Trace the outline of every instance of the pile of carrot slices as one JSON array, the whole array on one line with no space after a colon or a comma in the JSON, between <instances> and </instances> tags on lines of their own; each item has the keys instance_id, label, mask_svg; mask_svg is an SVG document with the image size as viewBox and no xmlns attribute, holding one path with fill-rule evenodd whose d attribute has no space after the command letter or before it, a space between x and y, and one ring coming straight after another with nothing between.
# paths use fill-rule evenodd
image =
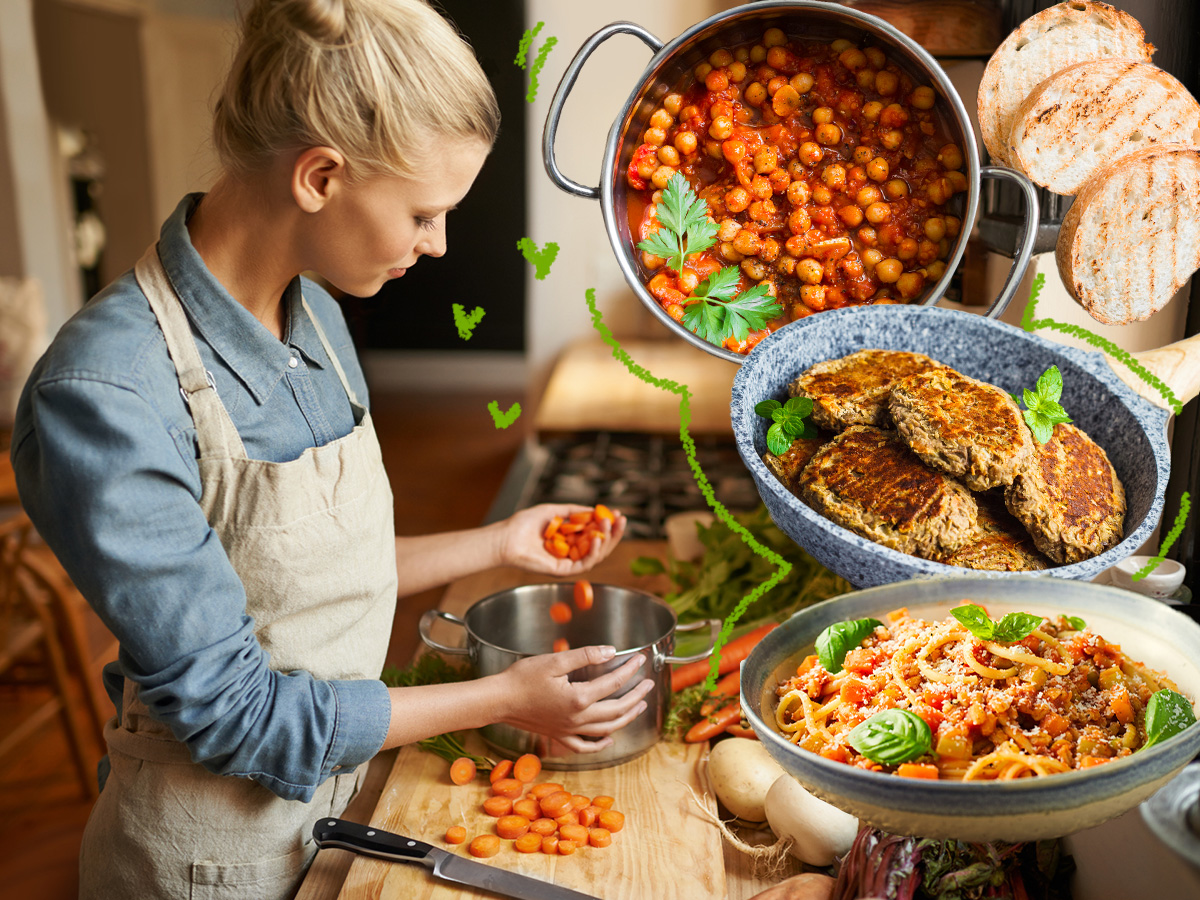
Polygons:
<instances>
[{"instance_id":1,"label":"pile of carrot slices","mask_svg":"<svg viewBox=\"0 0 1200 900\"><path fill-rule=\"evenodd\" d=\"M577 561L585 557L591 549L593 539L602 540L607 538L601 523L606 521L612 523L615 517L610 509L602 504L597 504L592 510L573 513L566 517L554 516L544 530L542 535L545 548L550 554L558 558Z\"/></svg>"}]
</instances>

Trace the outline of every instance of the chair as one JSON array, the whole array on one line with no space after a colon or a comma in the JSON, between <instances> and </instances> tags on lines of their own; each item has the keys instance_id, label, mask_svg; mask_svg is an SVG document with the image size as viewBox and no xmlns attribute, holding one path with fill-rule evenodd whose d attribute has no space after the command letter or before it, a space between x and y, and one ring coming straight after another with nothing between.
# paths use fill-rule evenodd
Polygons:
<instances>
[{"instance_id":1,"label":"chair","mask_svg":"<svg viewBox=\"0 0 1200 900\"><path fill-rule=\"evenodd\" d=\"M94 798L99 792L83 734L76 719L74 699L56 612L63 613L62 586L44 564L30 552L36 538L32 523L22 510L0 522L0 676L20 683L50 686L51 696L0 739L0 761L57 714L60 718L85 795ZM84 694L95 717L98 713L87 689L88 678L84 677ZM71 639L73 655L79 651L77 630Z\"/></svg>"}]
</instances>

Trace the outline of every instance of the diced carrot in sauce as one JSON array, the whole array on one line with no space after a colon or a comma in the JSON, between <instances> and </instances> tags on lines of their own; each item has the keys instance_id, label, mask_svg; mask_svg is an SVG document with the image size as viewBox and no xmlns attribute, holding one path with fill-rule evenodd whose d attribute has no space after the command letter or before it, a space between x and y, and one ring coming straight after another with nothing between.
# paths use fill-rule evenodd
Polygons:
<instances>
[{"instance_id":1,"label":"diced carrot in sauce","mask_svg":"<svg viewBox=\"0 0 1200 900\"><path fill-rule=\"evenodd\" d=\"M934 780L938 780L939 776L937 765L929 764L903 763L897 767L897 774L902 777Z\"/></svg>"}]
</instances>

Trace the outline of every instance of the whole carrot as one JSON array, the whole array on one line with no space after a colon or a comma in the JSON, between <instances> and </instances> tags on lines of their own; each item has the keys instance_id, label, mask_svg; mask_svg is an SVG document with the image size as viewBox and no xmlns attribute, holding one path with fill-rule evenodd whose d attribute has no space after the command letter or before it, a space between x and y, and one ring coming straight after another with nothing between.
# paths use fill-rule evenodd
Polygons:
<instances>
[{"instance_id":1,"label":"whole carrot","mask_svg":"<svg viewBox=\"0 0 1200 900\"><path fill-rule=\"evenodd\" d=\"M707 700L700 706L700 713L702 717L708 716L719 707L723 706L726 702L728 697L737 696L740 691L740 669L736 669L718 680L714 687L712 699Z\"/></svg>"},{"instance_id":2,"label":"whole carrot","mask_svg":"<svg viewBox=\"0 0 1200 900\"><path fill-rule=\"evenodd\" d=\"M685 735L685 741L691 743L706 741L722 733L731 725L739 721L741 717L741 711L740 702L734 697L725 706L697 722Z\"/></svg>"},{"instance_id":3,"label":"whole carrot","mask_svg":"<svg viewBox=\"0 0 1200 900\"><path fill-rule=\"evenodd\" d=\"M738 668L740 664L761 639L779 624L768 623L726 644L721 650L719 658L718 674L726 674ZM710 669L711 664L709 658L677 666L672 673L672 690L677 691L703 681Z\"/></svg>"}]
</instances>

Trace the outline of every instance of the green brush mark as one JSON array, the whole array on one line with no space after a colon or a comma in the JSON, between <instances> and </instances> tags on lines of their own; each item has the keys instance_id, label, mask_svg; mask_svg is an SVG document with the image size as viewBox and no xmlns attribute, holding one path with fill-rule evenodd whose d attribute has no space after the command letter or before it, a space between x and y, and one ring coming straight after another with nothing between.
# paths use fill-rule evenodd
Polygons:
<instances>
[{"instance_id":1,"label":"green brush mark","mask_svg":"<svg viewBox=\"0 0 1200 900\"><path fill-rule=\"evenodd\" d=\"M540 251L529 237L523 237L517 242L517 246L526 260L535 267L535 279L544 280L557 256L559 249L558 243L547 242Z\"/></svg>"},{"instance_id":2,"label":"green brush mark","mask_svg":"<svg viewBox=\"0 0 1200 900\"><path fill-rule=\"evenodd\" d=\"M516 421L521 414L521 407L519 402L514 403L507 412L501 412L497 401L491 401L487 407L497 429L506 429Z\"/></svg>"},{"instance_id":3,"label":"green brush mark","mask_svg":"<svg viewBox=\"0 0 1200 900\"><path fill-rule=\"evenodd\" d=\"M485 315L485 310L481 307L475 307L470 314L466 314L463 306L457 303L453 303L452 308L454 322L459 336L464 340L470 340L474 329Z\"/></svg>"},{"instance_id":4,"label":"green brush mark","mask_svg":"<svg viewBox=\"0 0 1200 900\"><path fill-rule=\"evenodd\" d=\"M792 564L758 542L748 530L738 522L715 497L714 493L696 458L695 444L688 431L690 419L690 391L687 386L653 376L649 371L634 362L624 350L604 323L596 305L594 289L588 289L585 294L594 326L603 340L613 348L613 356L638 378L661 389L680 395L680 439L698 487L719 520L740 536L753 551L777 566L777 572L743 598L725 620L714 646L710 671L704 684L703 693L710 693L717 682L720 649L727 643L732 630L747 608L764 594L789 575Z\"/></svg>"},{"instance_id":5,"label":"green brush mark","mask_svg":"<svg viewBox=\"0 0 1200 900\"><path fill-rule=\"evenodd\" d=\"M1180 499L1180 508L1173 526L1160 545L1159 553L1148 561L1146 565L1130 577L1135 581L1144 579L1148 575L1166 558L1166 554L1182 532L1190 510L1190 497L1188 492L1184 492Z\"/></svg>"},{"instance_id":6,"label":"green brush mark","mask_svg":"<svg viewBox=\"0 0 1200 900\"><path fill-rule=\"evenodd\" d=\"M547 56L557 42L557 37L548 37L538 52L536 57L529 69L530 83L526 98L527 102L534 103L538 89L538 77L545 64ZM527 69L527 55L534 39L543 27L544 22L539 21L533 29L525 31L520 41L517 55L514 61L515 65L523 69Z\"/></svg>"}]
</instances>

